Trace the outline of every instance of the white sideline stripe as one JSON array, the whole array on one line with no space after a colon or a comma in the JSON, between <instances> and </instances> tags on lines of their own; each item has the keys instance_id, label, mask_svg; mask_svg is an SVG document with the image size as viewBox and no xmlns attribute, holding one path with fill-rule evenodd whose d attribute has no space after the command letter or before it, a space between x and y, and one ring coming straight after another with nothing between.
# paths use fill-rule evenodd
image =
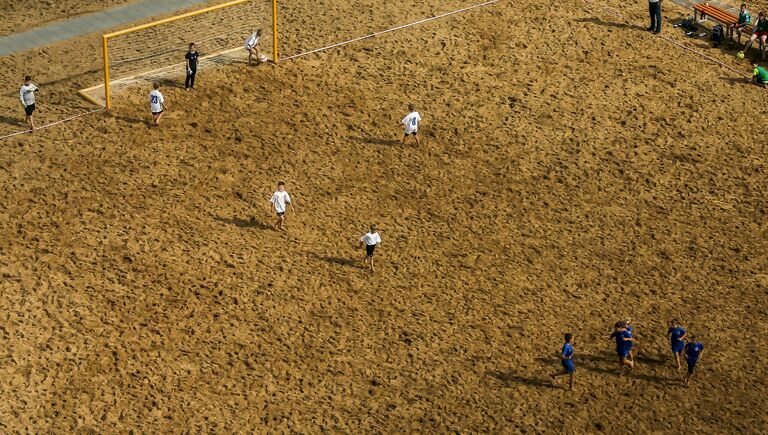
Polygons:
<instances>
[{"instance_id":1,"label":"white sideline stripe","mask_svg":"<svg viewBox=\"0 0 768 435\"><path fill-rule=\"evenodd\" d=\"M391 32L431 21L475 9L497 3L502 0L491 0L475 5L452 11L414 22L395 27L338 43L316 49L302 53L279 59L278 63L303 56L338 47ZM107 109L102 107L94 110L76 115L39 127L35 131L47 128ZM228 54L242 49L242 47L237 47L206 56L200 58L200 62L207 59ZM2 136L0 136L0 140L2 140L19 135L32 132L32 130L26 130ZM180 63L149 72L155 74L161 71L177 68L185 63ZM117 80L117 82L123 81L128 82L137 79L147 72L129 77ZM81 90L81 92L88 92L104 86L104 84Z\"/></svg>"},{"instance_id":2,"label":"white sideline stripe","mask_svg":"<svg viewBox=\"0 0 768 435\"><path fill-rule=\"evenodd\" d=\"M445 13L421 20L370 34L320 48L283 58L279 61L285 61L311 54L345 45L387 33L434 20L448 16L464 12L492 4L497 3L502 0L491 0L482 3Z\"/></svg>"},{"instance_id":3,"label":"white sideline stripe","mask_svg":"<svg viewBox=\"0 0 768 435\"><path fill-rule=\"evenodd\" d=\"M99 108L86 112L75 115L69 117L52 123L46 124L34 130L35 131L41 130L47 128L69 121L104 110L103 108ZM29 129L27 130L21 131L3 136L0 136L0 140L6 139L15 136L27 133L31 133L33 130Z\"/></svg>"}]
</instances>

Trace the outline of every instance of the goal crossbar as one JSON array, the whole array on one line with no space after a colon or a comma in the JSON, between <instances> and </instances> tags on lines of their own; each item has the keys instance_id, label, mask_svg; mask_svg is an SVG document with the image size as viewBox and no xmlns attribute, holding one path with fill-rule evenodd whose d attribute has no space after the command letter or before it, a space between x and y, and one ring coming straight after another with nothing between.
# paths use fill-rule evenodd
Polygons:
<instances>
[{"instance_id":1,"label":"goal crossbar","mask_svg":"<svg viewBox=\"0 0 768 435\"><path fill-rule=\"evenodd\" d=\"M107 109L111 109L111 96L109 66L109 40L120 36L154 27L226 8L244 4L252 0L233 0L228 2L216 5L174 16L110 33L102 35L103 68L104 72L103 80L104 84L85 89L78 91L81 96L95 104L103 106ZM273 61L277 63L278 57L277 9L277 0L272 0L272 43ZM102 102L90 95L89 92L104 86L104 101ZM201 61L214 59L220 56L228 54L236 50L232 49L202 57ZM143 75L143 72L130 77L122 78L120 80L130 80L135 79ZM164 70L178 67L179 63L159 69Z\"/></svg>"}]
</instances>

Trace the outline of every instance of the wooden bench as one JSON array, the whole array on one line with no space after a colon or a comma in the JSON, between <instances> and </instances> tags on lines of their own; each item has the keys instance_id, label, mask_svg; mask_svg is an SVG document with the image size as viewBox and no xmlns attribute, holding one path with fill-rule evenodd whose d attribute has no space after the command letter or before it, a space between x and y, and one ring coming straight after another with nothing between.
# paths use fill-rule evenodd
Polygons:
<instances>
[{"instance_id":1,"label":"wooden bench","mask_svg":"<svg viewBox=\"0 0 768 435\"><path fill-rule=\"evenodd\" d=\"M731 37L729 26L734 25L738 23L738 16L724 10L715 6L712 6L707 3L700 3L693 6L694 12L694 18L697 23L706 20L708 16L714 20L723 24L726 26L726 31L728 31ZM741 34L742 32L751 35L754 29L751 23L743 31L735 29L738 36L738 43L740 43ZM762 49L762 44L759 48Z\"/></svg>"}]
</instances>

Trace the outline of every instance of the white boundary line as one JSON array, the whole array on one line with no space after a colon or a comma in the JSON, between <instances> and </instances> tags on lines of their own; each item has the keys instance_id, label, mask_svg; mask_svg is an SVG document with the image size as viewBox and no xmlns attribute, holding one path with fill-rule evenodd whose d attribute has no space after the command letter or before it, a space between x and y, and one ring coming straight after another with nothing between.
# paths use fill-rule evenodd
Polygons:
<instances>
[{"instance_id":1,"label":"white boundary line","mask_svg":"<svg viewBox=\"0 0 768 435\"><path fill-rule=\"evenodd\" d=\"M42 126L35 129L34 131L42 130L56 125L82 117L88 115L105 110L106 109L100 108L86 112L75 115L69 117L52 123L46 124ZM32 133L33 131L29 129L27 130L21 131L3 136L0 136L0 140L1 140L27 133Z\"/></svg>"},{"instance_id":2,"label":"white boundary line","mask_svg":"<svg viewBox=\"0 0 768 435\"><path fill-rule=\"evenodd\" d=\"M303 56L319 52L338 47L391 32L412 26L417 25L448 16L497 3L502 0L492 0L482 3L445 13L421 20L392 28L370 34L320 48L312 50L280 59L279 61L285 61L297 58Z\"/></svg>"},{"instance_id":3,"label":"white boundary line","mask_svg":"<svg viewBox=\"0 0 768 435\"><path fill-rule=\"evenodd\" d=\"M438 19L472 10L500 2L502 0L490 0L475 5L448 12L424 19L352 39L287 57L279 59L278 63L315 53L338 47L402 29L432 21ZM91 111L82 113L39 127L35 131L47 128L104 110L104 108L100 108ZM225 55L243 49L241 48L234 48L201 58L201 61L212 57ZM0 140L2 140L19 135L32 132L32 130L26 130L2 136L0 136ZM171 65L151 72L153 73L180 67L181 63L177 65ZM81 90L86 91L96 89L104 85L98 85L94 87ZM141 75L136 75L123 80L137 79Z\"/></svg>"}]
</instances>

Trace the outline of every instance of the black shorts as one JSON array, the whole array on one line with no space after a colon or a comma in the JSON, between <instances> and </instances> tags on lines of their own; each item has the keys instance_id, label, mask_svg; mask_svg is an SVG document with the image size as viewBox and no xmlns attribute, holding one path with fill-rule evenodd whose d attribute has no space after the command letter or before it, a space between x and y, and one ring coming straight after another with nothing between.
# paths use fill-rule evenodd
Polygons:
<instances>
[{"instance_id":1,"label":"black shorts","mask_svg":"<svg viewBox=\"0 0 768 435\"><path fill-rule=\"evenodd\" d=\"M280 217L281 217L286 213L284 212L277 212L277 216Z\"/></svg>"},{"instance_id":2,"label":"black shorts","mask_svg":"<svg viewBox=\"0 0 768 435\"><path fill-rule=\"evenodd\" d=\"M158 112L152 112L153 115L159 115L163 113L164 111L162 110Z\"/></svg>"},{"instance_id":3,"label":"black shorts","mask_svg":"<svg viewBox=\"0 0 768 435\"><path fill-rule=\"evenodd\" d=\"M33 113L35 109L35 104L33 104L25 106L25 113L27 116L31 116Z\"/></svg>"},{"instance_id":4,"label":"black shorts","mask_svg":"<svg viewBox=\"0 0 768 435\"><path fill-rule=\"evenodd\" d=\"M405 136L414 135L412 136L417 136L417 132L412 132L414 133L405 133Z\"/></svg>"},{"instance_id":5,"label":"black shorts","mask_svg":"<svg viewBox=\"0 0 768 435\"><path fill-rule=\"evenodd\" d=\"M694 372L695 366L697 362L697 360L691 360L687 359L686 362L687 362L687 366L688 374L693 374Z\"/></svg>"},{"instance_id":6,"label":"black shorts","mask_svg":"<svg viewBox=\"0 0 768 435\"><path fill-rule=\"evenodd\" d=\"M366 245L366 253L368 257L373 257L375 248L376 248L376 245Z\"/></svg>"}]
</instances>

